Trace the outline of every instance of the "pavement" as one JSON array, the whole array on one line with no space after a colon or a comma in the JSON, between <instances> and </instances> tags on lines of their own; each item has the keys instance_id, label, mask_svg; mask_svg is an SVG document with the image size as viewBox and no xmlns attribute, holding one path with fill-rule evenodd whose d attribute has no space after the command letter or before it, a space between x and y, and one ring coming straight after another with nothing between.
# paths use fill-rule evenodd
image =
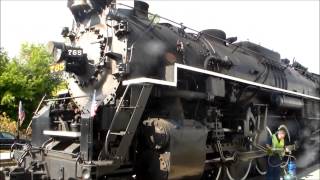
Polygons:
<instances>
[{"instance_id":1,"label":"pavement","mask_svg":"<svg viewBox=\"0 0 320 180\"><path fill-rule=\"evenodd\" d=\"M316 164L302 170L298 170L297 179L294 180L320 180L320 164ZM267 178L262 176L261 176L259 177L252 177L246 180L264 180Z\"/></svg>"},{"instance_id":2,"label":"pavement","mask_svg":"<svg viewBox=\"0 0 320 180\"><path fill-rule=\"evenodd\" d=\"M298 174L298 179L301 180L320 180L320 164L317 164L307 168L303 171Z\"/></svg>"}]
</instances>

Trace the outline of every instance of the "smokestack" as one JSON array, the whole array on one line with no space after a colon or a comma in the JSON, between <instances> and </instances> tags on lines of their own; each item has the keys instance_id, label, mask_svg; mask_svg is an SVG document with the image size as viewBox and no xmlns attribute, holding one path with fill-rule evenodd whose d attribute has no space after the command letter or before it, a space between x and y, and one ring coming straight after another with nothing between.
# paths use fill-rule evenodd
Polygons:
<instances>
[{"instance_id":1,"label":"smokestack","mask_svg":"<svg viewBox=\"0 0 320 180\"><path fill-rule=\"evenodd\" d=\"M74 17L76 22L78 23L82 23L88 18L88 14L92 9L91 4L86 0L68 0L67 6L71 11Z\"/></svg>"},{"instance_id":2,"label":"smokestack","mask_svg":"<svg viewBox=\"0 0 320 180\"><path fill-rule=\"evenodd\" d=\"M135 0L134 3L134 12L135 16L140 17L138 18L143 18L147 19L148 17L148 10L149 6L148 3L141 1L139 1Z\"/></svg>"}]
</instances>

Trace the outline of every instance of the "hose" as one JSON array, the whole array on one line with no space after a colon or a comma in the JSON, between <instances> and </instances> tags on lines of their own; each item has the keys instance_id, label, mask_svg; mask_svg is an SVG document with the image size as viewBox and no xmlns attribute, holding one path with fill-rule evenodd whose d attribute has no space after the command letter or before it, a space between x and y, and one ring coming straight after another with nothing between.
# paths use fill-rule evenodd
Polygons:
<instances>
[{"instance_id":1,"label":"hose","mask_svg":"<svg viewBox=\"0 0 320 180\"><path fill-rule=\"evenodd\" d=\"M275 165L271 163L270 162L270 155L268 158L268 165L272 167L279 167L279 166L283 168L283 167L287 166L288 162L289 162L290 158L292 158L296 160L296 158L294 156L285 154L284 157L288 157L287 161L283 164L283 162L280 163ZM255 147L259 149L260 150L264 151L265 153L267 152L267 148L266 148L261 145L257 144L255 144Z\"/></svg>"},{"instance_id":2,"label":"hose","mask_svg":"<svg viewBox=\"0 0 320 180\"><path fill-rule=\"evenodd\" d=\"M281 163L275 165L275 164L270 163L270 155L268 158L268 165L272 167L279 167L283 168L287 166L289 162L289 161L291 158L295 160L297 159L293 156L291 155L284 155L284 157L288 157L287 161L285 163L281 162Z\"/></svg>"}]
</instances>

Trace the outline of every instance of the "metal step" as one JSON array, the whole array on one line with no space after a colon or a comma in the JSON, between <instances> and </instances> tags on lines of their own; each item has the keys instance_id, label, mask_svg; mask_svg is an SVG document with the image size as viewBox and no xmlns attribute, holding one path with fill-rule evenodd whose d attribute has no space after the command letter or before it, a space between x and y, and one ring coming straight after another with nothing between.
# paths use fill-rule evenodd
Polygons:
<instances>
[{"instance_id":1,"label":"metal step","mask_svg":"<svg viewBox=\"0 0 320 180\"><path fill-rule=\"evenodd\" d=\"M133 109L138 108L138 106L120 106L121 109Z\"/></svg>"},{"instance_id":2,"label":"metal step","mask_svg":"<svg viewBox=\"0 0 320 180\"><path fill-rule=\"evenodd\" d=\"M110 132L110 134L114 135L123 136L127 133L125 131L121 131L119 132Z\"/></svg>"},{"instance_id":3,"label":"metal step","mask_svg":"<svg viewBox=\"0 0 320 180\"><path fill-rule=\"evenodd\" d=\"M43 133L44 135L53 136L60 137L73 138L77 138L81 136L81 133L80 132L66 131L58 131L44 130Z\"/></svg>"}]
</instances>

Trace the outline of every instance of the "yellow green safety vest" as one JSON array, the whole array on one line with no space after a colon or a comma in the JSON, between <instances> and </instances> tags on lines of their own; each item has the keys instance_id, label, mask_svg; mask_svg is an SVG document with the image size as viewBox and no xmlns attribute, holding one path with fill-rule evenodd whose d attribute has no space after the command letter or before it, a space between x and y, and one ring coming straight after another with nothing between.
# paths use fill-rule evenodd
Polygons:
<instances>
[{"instance_id":1,"label":"yellow green safety vest","mask_svg":"<svg viewBox=\"0 0 320 180\"><path fill-rule=\"evenodd\" d=\"M282 151L284 148L284 140L280 140L280 141L277 139L276 134L273 134L272 137L272 149L274 149L269 151L266 153L270 156L274 156L275 155L280 157L281 158L283 154L283 151ZM277 149L279 151L273 151Z\"/></svg>"},{"instance_id":2,"label":"yellow green safety vest","mask_svg":"<svg viewBox=\"0 0 320 180\"><path fill-rule=\"evenodd\" d=\"M276 134L273 134L272 137L272 148L284 148L284 140L283 139L279 141L276 136Z\"/></svg>"}]
</instances>

